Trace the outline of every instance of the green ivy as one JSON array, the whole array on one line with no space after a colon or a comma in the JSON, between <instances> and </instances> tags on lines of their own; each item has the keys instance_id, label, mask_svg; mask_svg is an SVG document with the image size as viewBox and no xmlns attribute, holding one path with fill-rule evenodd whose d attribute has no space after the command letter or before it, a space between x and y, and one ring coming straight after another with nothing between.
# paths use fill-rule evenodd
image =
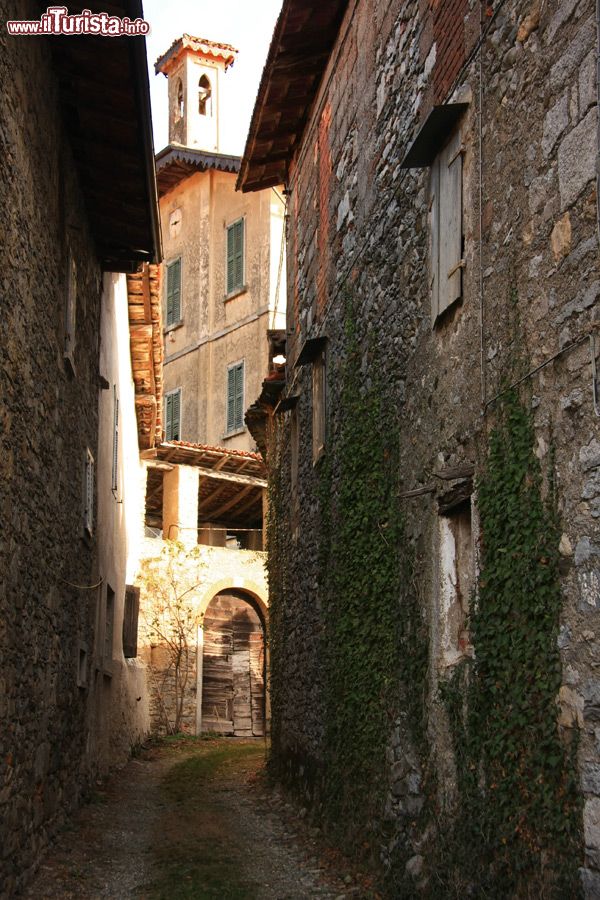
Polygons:
<instances>
[{"instance_id":1,"label":"green ivy","mask_svg":"<svg viewBox=\"0 0 600 900\"><path fill-rule=\"evenodd\" d=\"M423 730L427 647L425 629L412 584L410 560L398 499L399 445L398 420L392 385L371 374L385 370L377 362L377 341L359 343L352 304L348 300L346 312L346 347L332 379L339 393L335 403L344 415L328 433L326 457L319 463L320 535L320 594L324 620L326 733L323 802L326 817L343 842L359 845L365 850L372 849L381 820L386 786L386 750L402 696L412 698L415 730ZM360 361L367 351L369 382Z\"/></svg>"},{"instance_id":2,"label":"green ivy","mask_svg":"<svg viewBox=\"0 0 600 900\"><path fill-rule=\"evenodd\" d=\"M478 596L470 624L476 660L462 664L441 692L449 716L456 755L460 808L456 823L440 842L435 891L439 891L441 882L448 892L469 884L486 897L578 897L577 869L581 855L581 812L575 769L576 740L566 747L558 732L556 699L561 685L561 667L557 641L561 600L558 566L559 530L554 508L553 486L550 482L545 500L540 465L533 452L534 435L530 416L513 392L507 396L498 425L491 431L486 469L477 487L481 530L481 571Z\"/></svg>"}]
</instances>

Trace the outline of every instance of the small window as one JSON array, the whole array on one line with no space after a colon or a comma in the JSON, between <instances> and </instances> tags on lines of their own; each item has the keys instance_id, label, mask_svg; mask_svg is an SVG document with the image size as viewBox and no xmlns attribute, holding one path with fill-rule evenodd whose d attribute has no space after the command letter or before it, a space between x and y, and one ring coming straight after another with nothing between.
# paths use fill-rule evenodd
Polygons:
<instances>
[{"instance_id":1,"label":"small window","mask_svg":"<svg viewBox=\"0 0 600 900\"><path fill-rule=\"evenodd\" d=\"M244 361L228 367L227 390L227 433L235 432L243 428L244 424Z\"/></svg>"},{"instance_id":2,"label":"small window","mask_svg":"<svg viewBox=\"0 0 600 900\"><path fill-rule=\"evenodd\" d=\"M90 536L93 534L94 512L95 465L94 458L89 448L86 451L86 455L84 471L84 532Z\"/></svg>"},{"instance_id":3,"label":"small window","mask_svg":"<svg viewBox=\"0 0 600 900\"><path fill-rule=\"evenodd\" d=\"M199 81L199 115L212 116L212 101L211 94L212 94L210 81L206 75L202 75Z\"/></svg>"},{"instance_id":4,"label":"small window","mask_svg":"<svg viewBox=\"0 0 600 900\"><path fill-rule=\"evenodd\" d=\"M113 443L111 490L115 496L118 491L118 462L119 440L119 402L116 384L113 387Z\"/></svg>"},{"instance_id":5,"label":"small window","mask_svg":"<svg viewBox=\"0 0 600 900\"><path fill-rule=\"evenodd\" d=\"M181 258L180 258L167 265L167 308L166 323L167 327L175 324L181 321Z\"/></svg>"},{"instance_id":6,"label":"small window","mask_svg":"<svg viewBox=\"0 0 600 900\"><path fill-rule=\"evenodd\" d=\"M244 288L244 219L240 219L227 228L227 295Z\"/></svg>"},{"instance_id":7,"label":"small window","mask_svg":"<svg viewBox=\"0 0 600 900\"><path fill-rule=\"evenodd\" d=\"M321 350L315 358L312 365L312 420L313 442L313 463L316 463L324 451L325 445L326 423L326 363L325 350Z\"/></svg>"},{"instance_id":8,"label":"small window","mask_svg":"<svg viewBox=\"0 0 600 900\"><path fill-rule=\"evenodd\" d=\"M166 414L165 423L165 439L168 441L181 439L181 387L166 394L165 399Z\"/></svg>"},{"instance_id":9,"label":"small window","mask_svg":"<svg viewBox=\"0 0 600 900\"><path fill-rule=\"evenodd\" d=\"M64 347L64 357L68 362L73 372L75 371L74 359L75 355L76 333L77 293L77 266L71 250L68 251L67 271L67 280L65 304L65 324Z\"/></svg>"},{"instance_id":10,"label":"small window","mask_svg":"<svg viewBox=\"0 0 600 900\"><path fill-rule=\"evenodd\" d=\"M462 296L463 242L462 225L462 162L463 148L458 130L431 164L429 218L430 229L430 277L432 325L442 313Z\"/></svg>"},{"instance_id":11,"label":"small window","mask_svg":"<svg viewBox=\"0 0 600 900\"><path fill-rule=\"evenodd\" d=\"M123 652L125 658L135 658L137 655L138 631L139 605L140 590L137 586L126 585L122 638L123 642Z\"/></svg>"},{"instance_id":12,"label":"small window","mask_svg":"<svg viewBox=\"0 0 600 900\"><path fill-rule=\"evenodd\" d=\"M473 654L468 625L471 597L475 584L475 562L472 520L472 508L470 498L440 515L440 530L441 622L442 626L441 645L442 663L446 666L453 665L465 657Z\"/></svg>"},{"instance_id":13,"label":"small window","mask_svg":"<svg viewBox=\"0 0 600 900\"><path fill-rule=\"evenodd\" d=\"M183 85L181 79L179 79L177 85L176 120L183 118L184 114L184 100Z\"/></svg>"},{"instance_id":14,"label":"small window","mask_svg":"<svg viewBox=\"0 0 600 900\"><path fill-rule=\"evenodd\" d=\"M77 685L79 688L83 688L87 687L88 681L88 654L87 645L80 641L78 649L77 674Z\"/></svg>"},{"instance_id":15,"label":"small window","mask_svg":"<svg viewBox=\"0 0 600 900\"><path fill-rule=\"evenodd\" d=\"M104 660L106 664L112 662L113 650L114 611L115 593L111 587L107 584L106 589L106 600L104 630Z\"/></svg>"}]
</instances>

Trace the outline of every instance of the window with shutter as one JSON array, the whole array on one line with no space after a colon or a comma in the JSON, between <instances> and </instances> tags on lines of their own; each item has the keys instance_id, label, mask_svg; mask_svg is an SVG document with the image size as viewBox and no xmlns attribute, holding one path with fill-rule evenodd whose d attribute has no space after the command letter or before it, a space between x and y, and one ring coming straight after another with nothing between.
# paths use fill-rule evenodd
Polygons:
<instances>
[{"instance_id":1,"label":"window with shutter","mask_svg":"<svg viewBox=\"0 0 600 900\"><path fill-rule=\"evenodd\" d=\"M462 228L462 160L463 148L459 131L457 131L432 163L430 185L430 272L432 323L450 306L462 296L463 241Z\"/></svg>"},{"instance_id":2,"label":"window with shutter","mask_svg":"<svg viewBox=\"0 0 600 900\"><path fill-rule=\"evenodd\" d=\"M227 227L227 280L226 293L229 294L242 289L244 285L244 219L240 219L231 225Z\"/></svg>"},{"instance_id":3,"label":"window with shutter","mask_svg":"<svg viewBox=\"0 0 600 900\"><path fill-rule=\"evenodd\" d=\"M171 263L167 267L167 300L166 323L167 327L175 324L181 321L181 257Z\"/></svg>"},{"instance_id":4,"label":"window with shutter","mask_svg":"<svg viewBox=\"0 0 600 900\"><path fill-rule=\"evenodd\" d=\"M112 469L112 482L111 486L114 494L118 491L118 455L119 433L119 403L116 385L113 385L113 446Z\"/></svg>"},{"instance_id":5,"label":"window with shutter","mask_svg":"<svg viewBox=\"0 0 600 900\"><path fill-rule=\"evenodd\" d=\"M181 388L170 392L165 395L165 440L181 440Z\"/></svg>"},{"instance_id":6,"label":"window with shutter","mask_svg":"<svg viewBox=\"0 0 600 900\"><path fill-rule=\"evenodd\" d=\"M123 643L123 653L125 658L135 658L137 655L138 631L139 605L140 589L127 584L125 594L125 600L122 637Z\"/></svg>"},{"instance_id":7,"label":"window with shutter","mask_svg":"<svg viewBox=\"0 0 600 900\"><path fill-rule=\"evenodd\" d=\"M84 475L84 530L89 535L93 534L94 507L94 458L88 447L86 454Z\"/></svg>"},{"instance_id":8,"label":"window with shutter","mask_svg":"<svg viewBox=\"0 0 600 900\"><path fill-rule=\"evenodd\" d=\"M312 416L313 438L313 463L316 463L324 451L325 445L326 421L326 374L325 351L322 350L314 360L312 370Z\"/></svg>"},{"instance_id":9,"label":"window with shutter","mask_svg":"<svg viewBox=\"0 0 600 900\"><path fill-rule=\"evenodd\" d=\"M229 433L240 430L244 425L244 361L228 367L227 378L227 418L226 431Z\"/></svg>"}]
</instances>

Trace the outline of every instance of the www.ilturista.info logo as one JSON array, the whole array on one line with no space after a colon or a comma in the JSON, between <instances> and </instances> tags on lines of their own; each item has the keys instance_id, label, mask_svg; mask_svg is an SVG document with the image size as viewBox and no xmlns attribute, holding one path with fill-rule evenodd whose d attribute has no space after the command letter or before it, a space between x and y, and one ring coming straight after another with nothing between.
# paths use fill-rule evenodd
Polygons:
<instances>
[{"instance_id":1,"label":"www.ilturista.info logo","mask_svg":"<svg viewBox=\"0 0 600 900\"><path fill-rule=\"evenodd\" d=\"M83 35L87 34L114 37L147 35L150 31L150 24L143 19L139 18L132 20L128 17L121 18L104 12L92 13L89 9L85 9L80 13L69 16L67 6L50 6L39 20L12 20L7 22L7 29L9 34L22 36L41 35Z\"/></svg>"}]
</instances>

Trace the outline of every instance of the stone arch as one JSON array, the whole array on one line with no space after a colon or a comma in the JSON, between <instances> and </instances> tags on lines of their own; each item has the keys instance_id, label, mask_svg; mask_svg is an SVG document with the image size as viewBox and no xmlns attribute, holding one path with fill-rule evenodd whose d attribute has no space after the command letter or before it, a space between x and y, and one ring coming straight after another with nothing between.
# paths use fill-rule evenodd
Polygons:
<instances>
[{"instance_id":1,"label":"stone arch","mask_svg":"<svg viewBox=\"0 0 600 900\"><path fill-rule=\"evenodd\" d=\"M266 589L250 579L242 578L230 578L222 579L210 585L201 597L198 608L199 622L201 625L207 609L212 599L218 594L229 590L246 593L255 601L264 626L266 626L268 619L268 595Z\"/></svg>"}]
</instances>

